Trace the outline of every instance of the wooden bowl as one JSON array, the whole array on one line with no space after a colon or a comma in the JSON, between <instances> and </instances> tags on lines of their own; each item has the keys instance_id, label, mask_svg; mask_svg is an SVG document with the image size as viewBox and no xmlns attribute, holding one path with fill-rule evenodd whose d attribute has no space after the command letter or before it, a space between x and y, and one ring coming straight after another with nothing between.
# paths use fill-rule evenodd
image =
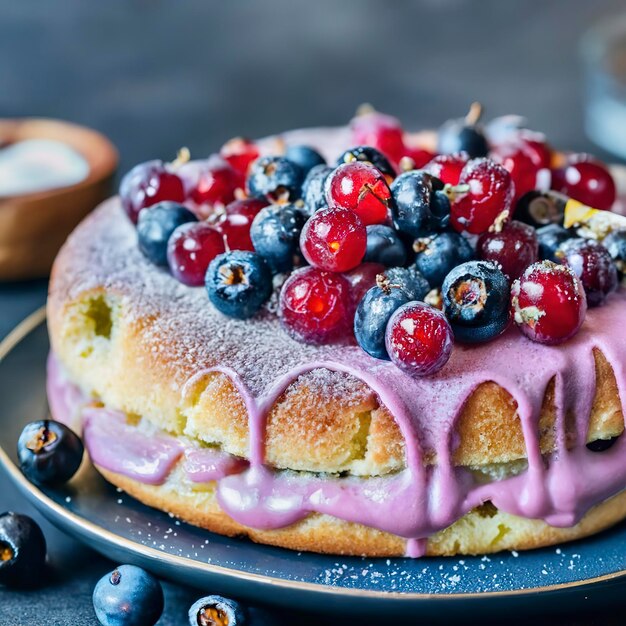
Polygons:
<instances>
[{"instance_id":1,"label":"wooden bowl","mask_svg":"<svg viewBox=\"0 0 626 626\"><path fill-rule=\"evenodd\" d=\"M59 249L69 234L84 216L110 195L118 158L116 149L108 139L96 131L70 123L46 119L15 119L11 120L0 120L0 145L14 143L29 139L47 139L63 142L77 152L87 161L89 172L85 179L73 185L15 196L0 197L0 280L15 280L48 276L53 261Z\"/></svg>"}]
</instances>

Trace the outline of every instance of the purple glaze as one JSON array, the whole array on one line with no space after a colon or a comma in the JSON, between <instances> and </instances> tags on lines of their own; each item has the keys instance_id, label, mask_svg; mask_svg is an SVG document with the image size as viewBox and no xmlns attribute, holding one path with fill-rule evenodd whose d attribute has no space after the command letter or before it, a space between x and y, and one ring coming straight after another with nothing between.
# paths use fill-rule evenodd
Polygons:
<instances>
[{"instance_id":1,"label":"purple glaze","mask_svg":"<svg viewBox=\"0 0 626 626\"><path fill-rule=\"evenodd\" d=\"M79 387L71 383L52 352L50 352L47 362L47 376L46 387L49 407L52 418L57 421L61 422L80 433L81 421L81 409L90 402L91 398L82 392Z\"/></svg>"},{"instance_id":2,"label":"purple glaze","mask_svg":"<svg viewBox=\"0 0 626 626\"><path fill-rule=\"evenodd\" d=\"M240 472L248 467L248 462L243 459L239 458L217 449L209 448L189 448L185 450L184 469L188 477L192 482L201 483L213 481L228 475Z\"/></svg>"}]
</instances>

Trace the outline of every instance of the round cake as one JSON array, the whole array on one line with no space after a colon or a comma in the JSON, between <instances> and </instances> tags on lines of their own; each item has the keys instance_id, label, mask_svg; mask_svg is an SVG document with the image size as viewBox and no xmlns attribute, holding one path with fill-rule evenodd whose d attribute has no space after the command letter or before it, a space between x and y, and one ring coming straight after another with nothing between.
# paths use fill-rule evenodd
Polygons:
<instances>
[{"instance_id":1,"label":"round cake","mask_svg":"<svg viewBox=\"0 0 626 626\"><path fill-rule=\"evenodd\" d=\"M184 284L165 267L156 265L140 241L146 207L139 212L139 228L134 226L122 196L103 203L72 234L55 261L47 310L52 350L49 360L48 393L52 417L80 431L93 464L108 481L145 503L211 531L298 550L372 556L477 554L533 548L581 538L611 526L626 516L626 456L622 398L626 397L626 339L620 325L626 316L626 292L621 288L605 289L601 305L592 306L592 291L587 291L587 311L573 335L556 346L519 331L529 309L506 303L506 324L487 339L460 341L462 322L445 321L446 283L428 285L434 289L420 300L421 313L439 315L456 339L444 365L423 375L393 359L372 357L350 333L313 343L288 331L284 311L284 272L274 272L273 288L255 313L243 320L223 312L203 287ZM255 144L260 155L288 154L291 146L310 146L330 164L362 139L353 128L294 131ZM403 136L412 162L402 169L415 171L422 151L434 150L430 136ZM221 208L218 201L204 206L177 197L156 199L182 202L203 218ZM480 259L478 233L460 232ZM321 212L296 202L309 221ZM515 219L525 198L517 189ZM516 280L524 291L529 269ZM271 197L272 203L285 208L285 197ZM387 350L396 347L387 325ZM362 161L375 168L371 151ZM384 224L399 222L397 210ZM247 176L248 195L256 188ZM457 194L469 193L457 184ZM408 255L405 266L417 262Z\"/></svg>"}]
</instances>

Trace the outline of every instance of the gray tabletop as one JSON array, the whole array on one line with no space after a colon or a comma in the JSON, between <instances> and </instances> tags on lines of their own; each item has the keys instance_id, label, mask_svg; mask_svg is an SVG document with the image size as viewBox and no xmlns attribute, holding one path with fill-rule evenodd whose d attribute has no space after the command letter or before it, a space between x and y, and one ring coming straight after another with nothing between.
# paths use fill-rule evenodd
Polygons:
<instances>
[{"instance_id":1,"label":"gray tabletop","mask_svg":"<svg viewBox=\"0 0 626 626\"><path fill-rule=\"evenodd\" d=\"M384 0L293 2L289 0L222 2L191 0L181 3L151 0L97 2L32 0L28 2L0 1L0 117L31 115L57 117L84 123L107 133L121 150L121 172L143 159L172 157L180 146L187 145L196 156L207 155L233 135L263 136L289 127L344 124L362 101L404 118L409 127L435 126L448 117L461 115L471 100L481 99L490 115L515 112L527 116L532 126L546 131L554 145L571 150L595 150L583 133L583 89L578 44L582 32L603 16L625 11L623 0L433 0L388 2ZM48 525L23 501L0 470L0 511L11 509L33 514L42 524L50 545L51 583L38 592L19 593L0 590L0 625L56 624L64 626L95 624L90 597L94 583L113 565ZM4 336L17 322L46 301L46 280L0 285L0 337ZM186 608L199 592L166 584L166 611L160 625L184 624ZM609 615L580 617L580 624L609 623ZM257 624L279 623L279 616L257 618ZM280 616L285 623L302 623L302 616ZM567 616L562 623L572 624L575 618Z\"/></svg>"}]
</instances>

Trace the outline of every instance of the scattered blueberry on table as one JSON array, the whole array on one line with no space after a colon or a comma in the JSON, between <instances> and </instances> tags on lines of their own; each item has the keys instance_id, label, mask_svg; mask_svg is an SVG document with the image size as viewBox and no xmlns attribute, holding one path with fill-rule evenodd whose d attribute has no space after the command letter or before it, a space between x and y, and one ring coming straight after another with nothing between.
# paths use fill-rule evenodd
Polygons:
<instances>
[{"instance_id":1,"label":"scattered blueberry on table","mask_svg":"<svg viewBox=\"0 0 626 626\"><path fill-rule=\"evenodd\" d=\"M11 512L7 512L0 515L0 584L15 588L33 587L39 584L44 577L46 562L47 547L44 535L37 523L31 517Z\"/></svg>"},{"instance_id":2,"label":"scattered blueberry on table","mask_svg":"<svg viewBox=\"0 0 626 626\"><path fill-rule=\"evenodd\" d=\"M242 605L235 601L218 595L210 595L197 600L191 607L188 614L190 626L246 626L249 622L249 616L247 610Z\"/></svg>"}]
</instances>

